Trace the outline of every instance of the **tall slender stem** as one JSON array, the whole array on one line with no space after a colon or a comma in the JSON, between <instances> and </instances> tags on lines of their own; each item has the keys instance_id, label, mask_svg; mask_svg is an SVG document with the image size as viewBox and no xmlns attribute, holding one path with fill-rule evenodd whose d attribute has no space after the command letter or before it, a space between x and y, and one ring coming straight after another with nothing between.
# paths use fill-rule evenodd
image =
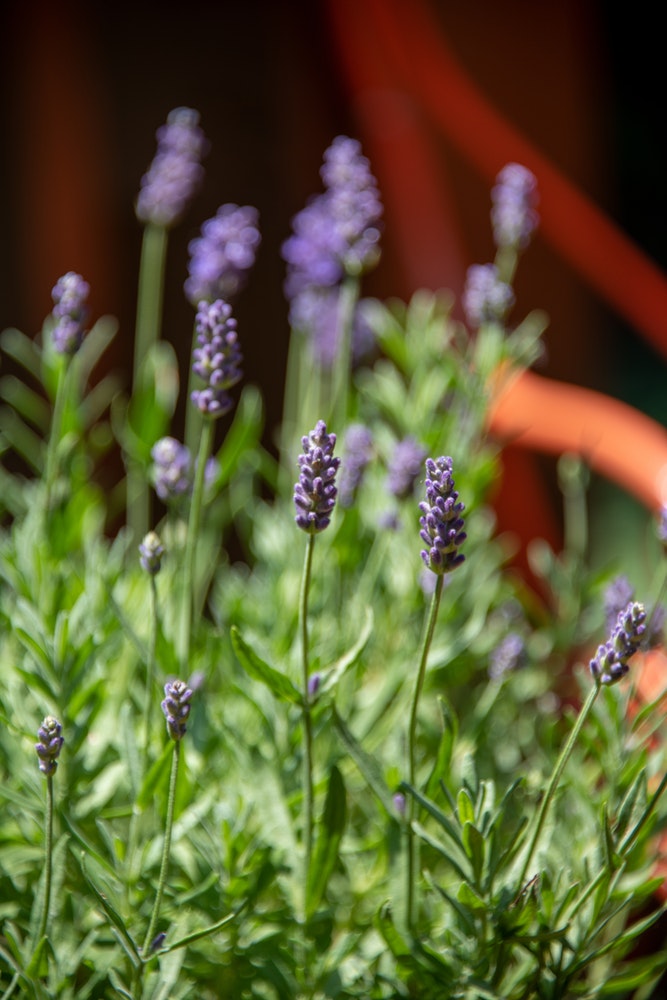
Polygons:
<instances>
[{"instance_id":1,"label":"tall slender stem","mask_svg":"<svg viewBox=\"0 0 667 1000\"><path fill-rule=\"evenodd\" d=\"M195 569L197 542L200 528L205 479L205 468L211 449L214 431L214 423L212 419L204 419L202 427L190 508L186 544L183 583L182 608L182 620L180 660L185 673L189 658L193 613L195 598Z\"/></svg>"},{"instance_id":2,"label":"tall slender stem","mask_svg":"<svg viewBox=\"0 0 667 1000\"><path fill-rule=\"evenodd\" d=\"M141 382L145 361L153 345L160 339L162 320L165 269L168 234L167 228L149 223L144 227L139 272L133 367L133 388L136 392ZM127 520L136 542L146 535L150 521L150 494L143 468L133 457L128 456L127 469Z\"/></svg>"},{"instance_id":3,"label":"tall slender stem","mask_svg":"<svg viewBox=\"0 0 667 1000\"><path fill-rule=\"evenodd\" d=\"M150 728L151 708L153 700L153 691L155 668L155 657L157 638L158 621L157 604L157 588L155 575L150 574L150 630L149 643L147 655L144 706L144 737L143 741L144 761L148 752L150 737Z\"/></svg>"},{"instance_id":4,"label":"tall slender stem","mask_svg":"<svg viewBox=\"0 0 667 1000\"><path fill-rule=\"evenodd\" d=\"M335 427L344 428L346 424L352 360L352 334L355 308L359 295L359 279L355 277L347 277L340 288L337 315L337 334L338 350L334 370L332 410L332 421Z\"/></svg>"},{"instance_id":5,"label":"tall slender stem","mask_svg":"<svg viewBox=\"0 0 667 1000\"><path fill-rule=\"evenodd\" d=\"M37 948L46 931L50 907L52 880L52 858L53 836L53 779L51 774L46 777L47 787L46 821L45 840L45 883L43 909L35 944Z\"/></svg>"},{"instance_id":6,"label":"tall slender stem","mask_svg":"<svg viewBox=\"0 0 667 1000\"><path fill-rule=\"evenodd\" d=\"M308 626L308 601L315 536L311 533L308 538L301 585L300 600L300 622L302 658L303 724L304 734L303 757L303 780L304 814L303 834L304 848L304 921L305 919L305 902L309 878L312 852L313 816L313 751L312 722L309 687L309 649Z\"/></svg>"},{"instance_id":7,"label":"tall slender stem","mask_svg":"<svg viewBox=\"0 0 667 1000\"><path fill-rule=\"evenodd\" d=\"M174 817L177 781L180 759L180 741L176 740L174 744L174 750L172 759L163 849L157 892L150 920L142 949L142 963L136 968L132 986L132 995L135 1000L139 1000L140 995L139 991L142 983L146 959L149 957L148 950L154 938L164 893L166 882L170 852Z\"/></svg>"},{"instance_id":8,"label":"tall slender stem","mask_svg":"<svg viewBox=\"0 0 667 1000\"><path fill-rule=\"evenodd\" d=\"M410 714L408 736L408 766L409 782L412 787L416 787L416 737L419 700L424 684L427 660L434 631L443 587L444 575L439 573L432 598L422 645L421 656L415 686ZM407 823L408 843L406 895L406 917L409 929L413 929L415 914L415 880L417 865L417 846L412 828L412 824L416 815L416 808L414 800L411 796L408 803Z\"/></svg>"},{"instance_id":9,"label":"tall slender stem","mask_svg":"<svg viewBox=\"0 0 667 1000\"><path fill-rule=\"evenodd\" d=\"M579 734L588 717L602 685L598 681L590 690L573 728L557 760L545 793L541 802L532 837L527 850L518 883L518 893L523 888L531 861L537 846L549 808L568 760L573 750Z\"/></svg>"},{"instance_id":10,"label":"tall slender stem","mask_svg":"<svg viewBox=\"0 0 667 1000\"><path fill-rule=\"evenodd\" d=\"M45 476L45 509L48 513L50 508L52 493L58 469L57 455L62 433L62 425L66 401L69 391L71 377L70 372L72 368L72 359L66 356L61 361L58 373L56 393L46 459Z\"/></svg>"}]
</instances>

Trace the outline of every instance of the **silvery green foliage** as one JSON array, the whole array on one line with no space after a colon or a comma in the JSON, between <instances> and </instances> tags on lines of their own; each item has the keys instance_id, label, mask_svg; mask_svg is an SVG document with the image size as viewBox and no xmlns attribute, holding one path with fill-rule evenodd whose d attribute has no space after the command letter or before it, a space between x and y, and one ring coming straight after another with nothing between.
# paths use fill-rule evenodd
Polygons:
<instances>
[{"instance_id":1,"label":"silvery green foliage","mask_svg":"<svg viewBox=\"0 0 667 1000\"><path fill-rule=\"evenodd\" d=\"M215 454L216 466L196 542L192 642L185 662L180 654L185 536L195 457L178 439L165 343L155 352L137 394L126 404L112 375L95 384L91 374L113 336L110 324L96 323L73 358L52 504L45 507L42 477L60 368L48 340L5 330L0 347L26 374L21 383L1 381L0 678L0 994L76 1000L131 995L132 983L141 980L143 997L218 999L223 992L258 1000L478 997L511 1000L646 996L666 967L660 945L644 954L643 933L659 915L654 838L666 818L660 778L666 771L659 710L629 711L627 681L597 685L583 663L605 638L604 590L627 554L604 539L608 579L567 548L558 553L535 541L530 564L549 600L537 600L508 565L508 538L499 535L491 500L501 468L496 444L486 436L489 379L498 366L518 366L535 356L543 320L531 315L511 329L492 323L471 338L452 317L452 298L419 291L407 304L364 301L364 316L381 350L373 366L359 367L348 387L346 422L364 427L346 495L315 545L308 621L309 683L300 684L299 606L304 538L293 527L294 436L315 423L307 398L292 400L299 427L286 429L283 464L263 448L262 404L257 388L245 385ZM406 783L406 718L429 598L420 587L418 491L425 468L403 490L387 490L396 444L407 439L437 459L429 472L448 493L452 468L466 508L465 561L445 576L418 715L415 783ZM129 541L118 505L125 484L109 484L101 461L112 446L111 428L125 455L131 446L160 491L155 536ZM304 445L304 516L323 526L335 498L314 485L334 486L333 436L319 423ZM574 722L571 704L583 703L593 688L598 696L565 765L536 851L525 861L538 808ZM649 602L646 580L638 578L617 635L602 672L634 671L641 622L633 592ZM303 878L303 701L313 722L314 832L310 877ZM37 942L45 856L44 797L50 786L55 797L51 903L45 939ZM416 921L409 928L404 908L405 825L410 815L420 850ZM55 765L55 740L67 738L54 782L43 782L35 764L34 732L46 716L40 761ZM230 211L220 221L226 231L257 219ZM164 873L165 817L171 800L175 815ZM164 887L158 924L148 936L158 884ZM647 577L665 566L658 538ZM180 759L180 780L170 800L171 760ZM251 231L242 248L252 258L259 238ZM12 472L18 458L30 476Z\"/></svg>"}]
</instances>

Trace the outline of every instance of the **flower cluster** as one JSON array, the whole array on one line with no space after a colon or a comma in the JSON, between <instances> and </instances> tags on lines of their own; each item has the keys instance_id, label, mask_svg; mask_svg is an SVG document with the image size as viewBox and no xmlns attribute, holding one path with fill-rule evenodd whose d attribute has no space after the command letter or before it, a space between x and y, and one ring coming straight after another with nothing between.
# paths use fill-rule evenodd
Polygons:
<instances>
[{"instance_id":1,"label":"flower cluster","mask_svg":"<svg viewBox=\"0 0 667 1000\"><path fill-rule=\"evenodd\" d=\"M242 356L238 343L235 318L231 315L231 305L219 299L210 304L205 301L200 302L196 318L197 347L193 350L193 372L206 383L205 388L194 390L191 394L191 400L203 414L212 417L221 417L233 407L233 401L228 391L242 376L241 368Z\"/></svg>"},{"instance_id":2,"label":"flower cluster","mask_svg":"<svg viewBox=\"0 0 667 1000\"><path fill-rule=\"evenodd\" d=\"M88 283L76 272L68 272L58 280L51 293L54 304L52 315L55 321L51 336L55 351L60 354L70 356L76 354L82 343L89 313L87 302L90 289Z\"/></svg>"},{"instance_id":3,"label":"flower cluster","mask_svg":"<svg viewBox=\"0 0 667 1000\"><path fill-rule=\"evenodd\" d=\"M297 513L295 519L298 526L308 533L313 534L322 531L329 525L337 494L335 479L340 462L340 458L332 457L337 435L327 433L325 421L320 420L313 431L302 438L303 454L299 455L298 462L300 469L299 479L295 486L293 497Z\"/></svg>"},{"instance_id":4,"label":"flower cluster","mask_svg":"<svg viewBox=\"0 0 667 1000\"><path fill-rule=\"evenodd\" d=\"M166 719L169 736L175 741L181 740L186 732L186 724L191 708L190 702L192 695L192 691L182 680L176 680L166 683L164 688L165 698L161 703L161 707Z\"/></svg>"},{"instance_id":5,"label":"flower cluster","mask_svg":"<svg viewBox=\"0 0 667 1000\"><path fill-rule=\"evenodd\" d=\"M528 243L539 221L535 206L537 199L537 182L535 176L525 167L516 163L509 163L497 174L496 183L491 194L493 205L491 215L495 243L498 248L510 247L516 250L523 249Z\"/></svg>"},{"instance_id":6,"label":"flower cluster","mask_svg":"<svg viewBox=\"0 0 667 1000\"><path fill-rule=\"evenodd\" d=\"M57 763L64 740L62 736L62 727L58 720L51 716L47 716L38 730L38 742L35 747L39 760L39 768L44 775L48 777L52 776L57 768Z\"/></svg>"},{"instance_id":7,"label":"flower cluster","mask_svg":"<svg viewBox=\"0 0 667 1000\"><path fill-rule=\"evenodd\" d=\"M422 541L428 546L428 550L422 550L421 555L426 567L438 575L451 571L463 562L465 557L458 549L465 539L464 520L461 515L465 506L459 501L452 474L452 458L443 456L435 460L428 458L426 462L426 501L420 503L419 508L422 513L420 520Z\"/></svg>"},{"instance_id":8,"label":"flower cluster","mask_svg":"<svg viewBox=\"0 0 667 1000\"><path fill-rule=\"evenodd\" d=\"M618 615L615 625L607 642L599 646L595 656L590 662L590 670L596 680L603 684L610 685L620 680L629 671L628 660L639 649L646 626L646 614L644 606L640 603L631 601Z\"/></svg>"},{"instance_id":9,"label":"flower cluster","mask_svg":"<svg viewBox=\"0 0 667 1000\"><path fill-rule=\"evenodd\" d=\"M397 500L404 500L411 496L417 479L422 470L422 465L427 453L425 448L409 435L396 444L388 464L387 489Z\"/></svg>"},{"instance_id":10,"label":"flower cluster","mask_svg":"<svg viewBox=\"0 0 667 1000\"><path fill-rule=\"evenodd\" d=\"M361 424L353 424L348 427L345 437L344 452L345 457L340 482L340 505L347 508L352 505L362 481L367 467L373 456L373 437L371 431L365 426Z\"/></svg>"},{"instance_id":11,"label":"flower cluster","mask_svg":"<svg viewBox=\"0 0 667 1000\"><path fill-rule=\"evenodd\" d=\"M523 638L516 632L509 632L498 644L493 650L490 655L488 673L491 680L500 680L505 674L522 666L526 660L526 648Z\"/></svg>"},{"instance_id":12,"label":"flower cluster","mask_svg":"<svg viewBox=\"0 0 667 1000\"><path fill-rule=\"evenodd\" d=\"M153 460L152 479L158 497L165 502L176 501L191 492L194 475L192 457L188 447L172 437L165 437L158 440L151 450L151 455ZM219 463L212 457L207 460L205 471L205 484L209 489L219 475Z\"/></svg>"},{"instance_id":13,"label":"flower cluster","mask_svg":"<svg viewBox=\"0 0 667 1000\"><path fill-rule=\"evenodd\" d=\"M359 275L370 269L379 257L380 222L382 207L375 179L357 141L340 135L325 152L321 174L326 190L312 199L292 220L293 234L283 243L282 252L287 265L285 292L290 302L290 324L312 336L315 357L320 365L330 365L337 355L341 330L338 322L339 290L345 275ZM364 350L363 337L369 337L362 320L354 318L352 334L353 351L358 357Z\"/></svg>"},{"instance_id":14,"label":"flower cluster","mask_svg":"<svg viewBox=\"0 0 667 1000\"><path fill-rule=\"evenodd\" d=\"M203 224L200 236L189 243L190 260L188 267L189 275L184 284L187 300L196 308L202 300L212 302L217 299L229 299L236 295L244 285L248 272L254 264L261 238L258 226L258 212L254 207L225 204L220 207L215 216Z\"/></svg>"},{"instance_id":15,"label":"flower cluster","mask_svg":"<svg viewBox=\"0 0 667 1000\"><path fill-rule=\"evenodd\" d=\"M140 564L146 573L152 576L157 575L161 568L162 558L165 551L160 539L156 532L150 531L146 535L139 546L140 560Z\"/></svg>"},{"instance_id":16,"label":"flower cluster","mask_svg":"<svg viewBox=\"0 0 667 1000\"><path fill-rule=\"evenodd\" d=\"M511 286L500 280L496 266L492 264L472 265L467 271L466 282L462 298L462 305L470 327L477 328L486 323L502 321L514 302L514 294Z\"/></svg>"},{"instance_id":17,"label":"flower cluster","mask_svg":"<svg viewBox=\"0 0 667 1000\"><path fill-rule=\"evenodd\" d=\"M149 169L142 179L136 206L136 215L141 222L169 228L180 220L202 181L204 172L200 162L209 145L199 125L199 113L192 109L180 106L169 113L166 124L157 130L158 149Z\"/></svg>"}]
</instances>

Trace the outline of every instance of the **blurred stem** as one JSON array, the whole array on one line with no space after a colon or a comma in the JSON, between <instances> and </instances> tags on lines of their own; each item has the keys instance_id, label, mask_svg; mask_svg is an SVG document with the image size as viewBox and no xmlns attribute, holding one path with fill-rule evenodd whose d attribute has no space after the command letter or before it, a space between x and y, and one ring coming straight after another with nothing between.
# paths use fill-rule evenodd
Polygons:
<instances>
[{"instance_id":1,"label":"blurred stem","mask_svg":"<svg viewBox=\"0 0 667 1000\"><path fill-rule=\"evenodd\" d=\"M135 391L141 383L145 361L153 345L160 339L164 291L164 284L168 231L165 227L148 224L144 227L139 272L132 387ZM150 519L150 495L143 467L133 458L128 456L127 467L127 521L135 541L140 541L148 531Z\"/></svg>"},{"instance_id":2,"label":"blurred stem","mask_svg":"<svg viewBox=\"0 0 667 1000\"><path fill-rule=\"evenodd\" d=\"M194 351L197 346L197 329L195 320L193 328L188 370L188 382L187 386L184 442L193 454L197 442L200 438L202 425L205 421L201 411L191 403L192 393L196 386L198 378L193 371L193 357Z\"/></svg>"},{"instance_id":3,"label":"blurred stem","mask_svg":"<svg viewBox=\"0 0 667 1000\"><path fill-rule=\"evenodd\" d=\"M498 248L495 257L494 262L498 272L499 279L507 284L512 285L514 278L518 261L518 254L514 246L507 246Z\"/></svg>"},{"instance_id":4,"label":"blurred stem","mask_svg":"<svg viewBox=\"0 0 667 1000\"><path fill-rule=\"evenodd\" d=\"M146 763L150 739L150 729L151 707L153 699L153 690L155 670L155 656L157 640L158 623L156 578L154 574L150 574L150 632L146 668L146 680L144 704L144 737L143 741L144 763Z\"/></svg>"},{"instance_id":5,"label":"blurred stem","mask_svg":"<svg viewBox=\"0 0 667 1000\"><path fill-rule=\"evenodd\" d=\"M43 909L36 938L36 947L39 947L39 943L45 935L49 916L52 883L52 857L53 835L53 775L47 775L46 804L45 851L45 883Z\"/></svg>"},{"instance_id":6,"label":"blurred stem","mask_svg":"<svg viewBox=\"0 0 667 1000\"><path fill-rule=\"evenodd\" d=\"M586 473L580 459L572 454L564 454L560 459L558 465L559 484L564 500L564 535L565 551L580 564L584 561L588 545L588 521L586 503Z\"/></svg>"},{"instance_id":7,"label":"blurred stem","mask_svg":"<svg viewBox=\"0 0 667 1000\"><path fill-rule=\"evenodd\" d=\"M524 861L520 876L518 880L517 895L522 891L526 881L526 877L542 831L550 806L568 760L571 755L580 732L588 717L602 686L598 680L591 689L580 711L574 726L557 760L547 788L542 799L536 821L534 831Z\"/></svg>"},{"instance_id":8,"label":"blurred stem","mask_svg":"<svg viewBox=\"0 0 667 1000\"><path fill-rule=\"evenodd\" d=\"M61 440L63 419L66 402L70 389L73 363L71 357L63 357L60 361L51 427L46 459L45 478L45 509L47 513L50 509L53 489L58 471L58 450Z\"/></svg>"},{"instance_id":9,"label":"blurred stem","mask_svg":"<svg viewBox=\"0 0 667 1000\"><path fill-rule=\"evenodd\" d=\"M195 568L197 544L201 521L201 515L203 504L206 464L210 454L214 435L214 419L206 418L202 423L199 449L196 464L194 486L191 500L187 532L183 584L181 647L180 661L183 669L183 674L187 673L190 649L193 612L195 600Z\"/></svg>"},{"instance_id":10,"label":"blurred stem","mask_svg":"<svg viewBox=\"0 0 667 1000\"><path fill-rule=\"evenodd\" d=\"M339 345L335 364L333 370L333 398L331 404L332 423L342 431L347 422L348 400L351 378L352 356L352 334L355 308L358 300L360 285L358 277L347 276L340 287L337 312L336 341Z\"/></svg>"},{"instance_id":11,"label":"blurred stem","mask_svg":"<svg viewBox=\"0 0 667 1000\"><path fill-rule=\"evenodd\" d=\"M310 873L312 850L313 812L313 792L312 721L309 690L309 656L308 617L308 599L311 576L315 534L311 533L308 538L301 585L299 617L300 623L302 654L303 727L304 731L303 762L303 787L304 809L303 834L304 846L304 926L305 920L307 889Z\"/></svg>"},{"instance_id":12,"label":"blurred stem","mask_svg":"<svg viewBox=\"0 0 667 1000\"><path fill-rule=\"evenodd\" d=\"M140 1000L140 991L146 962L150 956L148 951L154 938L164 893L168 868L173 826L177 781L180 759L180 740L175 740L171 769L162 858L158 886L152 913L142 949L142 962L135 970L131 992L134 1000Z\"/></svg>"},{"instance_id":13,"label":"blurred stem","mask_svg":"<svg viewBox=\"0 0 667 1000\"><path fill-rule=\"evenodd\" d=\"M427 660L435 627L443 588L444 574L438 574L435 588L431 601L422 647L421 655L412 702L409 723L408 744L409 784L416 789L416 739L418 708L425 677ZM417 812L414 798L410 796L408 802L407 822L408 842L406 897L406 916L409 931L413 930L415 919L415 881L417 866L417 845L412 827Z\"/></svg>"}]
</instances>

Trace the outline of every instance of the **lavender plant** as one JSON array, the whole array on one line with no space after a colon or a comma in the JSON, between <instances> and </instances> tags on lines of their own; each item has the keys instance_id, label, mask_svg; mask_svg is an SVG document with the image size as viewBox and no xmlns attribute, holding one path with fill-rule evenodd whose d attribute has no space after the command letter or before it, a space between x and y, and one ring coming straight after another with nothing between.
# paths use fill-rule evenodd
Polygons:
<instances>
[{"instance_id":1,"label":"lavender plant","mask_svg":"<svg viewBox=\"0 0 667 1000\"><path fill-rule=\"evenodd\" d=\"M69 273L58 283L53 314L36 340L5 330L0 346L25 372L25 380L0 379L0 449L25 465L21 476L2 465L0 555L0 995L70 999L245 996L251 1000L464 997L566 1000L576 996L657 997L667 964L661 923L663 880L654 867L656 837L664 827L665 750L660 701L636 710L633 685L644 658L662 642L659 610L666 573L663 530L642 576L624 564L623 538L602 565L591 558L586 469L571 455L558 462L565 528L562 553L535 539L529 556L544 593L530 592L509 564L510 550L490 505L502 458L487 432L488 406L503 379L534 359L546 321L537 313L515 322L514 274L537 223L535 178L517 163L502 170L491 197L496 260L471 270L464 297L465 325L452 318L452 296L419 291L407 304L359 299L361 277L379 261L381 201L369 164L353 138L335 138L324 156L323 189L295 218L283 248L292 336L284 418L279 434L283 472L263 446L260 392L241 382L242 359L231 301L246 283L260 242L256 210L226 202L191 245L185 293L196 312L186 428L176 425L177 380L173 350L161 339L162 277L167 234L182 218L204 178L201 162L207 146L196 111L176 109L158 134L158 152L142 184L136 207L144 238L132 393L125 399L114 375L95 380L95 367L113 334L109 320L87 328L85 281ZM115 437L126 463L126 479L109 489L103 462ZM41 779L25 720L46 713L37 748ZM297 434L305 428L297 482L292 490ZM160 738L156 691L164 688ZM116 527L122 502L129 530ZM356 348L375 343L376 357Z\"/></svg>"}]
</instances>

